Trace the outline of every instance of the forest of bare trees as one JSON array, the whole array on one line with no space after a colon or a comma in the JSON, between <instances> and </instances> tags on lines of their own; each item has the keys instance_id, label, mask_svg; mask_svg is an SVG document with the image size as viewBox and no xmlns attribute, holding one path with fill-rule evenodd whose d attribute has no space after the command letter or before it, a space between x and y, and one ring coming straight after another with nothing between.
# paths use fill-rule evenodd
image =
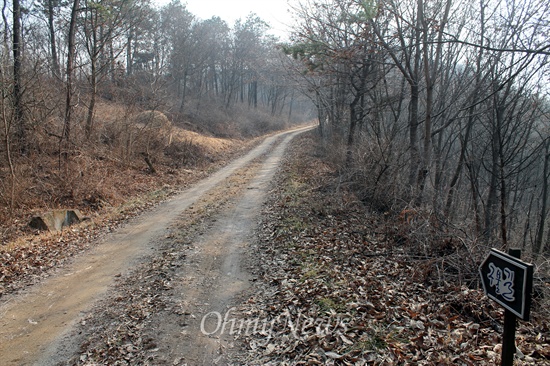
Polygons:
<instances>
[{"instance_id":1,"label":"forest of bare trees","mask_svg":"<svg viewBox=\"0 0 550 366\"><path fill-rule=\"evenodd\" d=\"M229 25L219 17L202 20L190 13L183 2L174 1L160 7L147 0L75 0L71 1L45 0L34 2L23 0L5 0L2 9L2 42L0 70L2 129L0 133L0 205L3 217L15 209L34 209L30 197L42 196L49 207L72 203L73 185L94 171L93 162L101 160L120 162L123 167L144 155L149 165L152 143L149 136L145 152L135 149L134 127L130 124L132 117L143 111L161 111L175 125L223 137L248 137L278 129L301 118L298 111L309 109L310 104L288 86L276 38L269 34L269 25L253 13Z\"/></svg>"},{"instance_id":2,"label":"forest of bare trees","mask_svg":"<svg viewBox=\"0 0 550 366\"><path fill-rule=\"evenodd\" d=\"M0 298L48 279L67 279L27 293L42 302L7 299L5 310L31 304L4 318L13 322L0 358L11 357L12 339L24 353L49 357L58 346L79 364L192 363L196 360L225 362L225 357L264 360L237 364L496 364L500 352L513 353L526 365L549 359L550 237L550 0L294 0L290 6L293 19L288 39L277 39L266 22L253 13L230 24L219 17L200 19L190 12L184 0L174 0L161 6L150 0L3 0L0 59ZM521 259L533 264L533 287L525 277L520 292L532 293L533 317L516 330L516 317L496 306L480 290L480 265L492 248L521 254ZM525 308L532 302L514 294L514 270L498 268L487 278ZM222 334L227 323L235 324L254 319L254 332ZM204 331L205 318L218 313L222 333ZM502 315L513 342L499 342ZM48 324L36 308L61 315ZM74 292L79 303L69 312L66 305ZM38 333L51 328L49 339ZM255 332L261 318L263 330Z\"/></svg>"},{"instance_id":3,"label":"forest of bare trees","mask_svg":"<svg viewBox=\"0 0 550 366\"><path fill-rule=\"evenodd\" d=\"M316 104L322 137L329 146L341 146L342 184L353 185L360 193L360 198L382 212L400 212L407 222L416 221L412 234L421 242L427 239L421 233L451 233L464 242L469 253L458 261L478 260L490 245L504 250L511 246L523 248L525 254L541 263L550 253L550 231L548 217L550 122L549 59L550 5L547 1L439 0L394 1L354 0L304 0L296 10L297 24L294 28L292 43L284 50L301 64L295 68L295 78ZM429 257L439 249L428 245L423 252Z\"/></svg>"},{"instance_id":4,"label":"forest of bare trees","mask_svg":"<svg viewBox=\"0 0 550 366\"><path fill-rule=\"evenodd\" d=\"M253 14L230 25L218 17L203 20L196 17L178 0L156 9L148 0L90 0L24 2L13 0L2 7L1 95L0 200L5 211L25 205L25 192L34 187L27 178L44 168L37 156L47 156L58 167L50 183L63 190L83 168L76 161L84 146L102 144L110 148L117 144L121 161L132 155L127 141L118 140L126 125L99 112L98 105L122 104L129 114L146 110L163 111L172 121L226 136L249 135L275 128L276 120L284 124L293 119L293 112L306 104L297 96L306 94L317 108L320 134L326 145L339 147L342 170L341 183L355 187L361 199L382 212L395 212L441 231L457 233L475 258L489 246L503 248L518 246L535 259L550 253L550 224L548 216L550 162L549 97L549 5L546 1L446 0L405 2L364 0L303 0L294 10L295 23L291 38L283 47L269 32L268 24ZM241 110L262 111L252 122L239 120Z\"/></svg>"}]
</instances>

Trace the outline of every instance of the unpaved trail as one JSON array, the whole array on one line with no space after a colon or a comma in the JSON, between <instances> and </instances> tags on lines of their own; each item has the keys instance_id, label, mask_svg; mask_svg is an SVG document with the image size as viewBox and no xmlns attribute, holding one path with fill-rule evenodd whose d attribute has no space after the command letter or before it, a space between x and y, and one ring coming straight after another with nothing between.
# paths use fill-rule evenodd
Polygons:
<instances>
[{"instance_id":1,"label":"unpaved trail","mask_svg":"<svg viewBox=\"0 0 550 366\"><path fill-rule=\"evenodd\" d=\"M241 258L253 231L268 184L275 171L287 144L295 135L311 128L307 127L271 136L249 153L152 211L143 215L103 240L94 250L78 258L64 270L21 294L9 296L0 304L0 365L45 365L62 363L70 352L77 352L80 339L71 336L71 332L98 300L106 297L115 279L124 276L142 263L154 260L158 247L167 240L168 229L184 212L216 190L222 190L221 184L239 170L251 165L246 189L235 198L233 206L217 215L208 231L199 235L200 239L193 243L193 249L179 269L172 285L172 297L181 296L180 303L186 309L182 316L188 318L182 331L181 322L174 322L168 314L153 316L154 332L160 361L172 362L174 358L183 360L190 365L212 365L223 358L223 339L204 335L200 330L201 314L212 313L224 314L235 297L248 286L250 276L241 267ZM251 164L264 155L268 156L262 163Z\"/></svg>"}]
</instances>

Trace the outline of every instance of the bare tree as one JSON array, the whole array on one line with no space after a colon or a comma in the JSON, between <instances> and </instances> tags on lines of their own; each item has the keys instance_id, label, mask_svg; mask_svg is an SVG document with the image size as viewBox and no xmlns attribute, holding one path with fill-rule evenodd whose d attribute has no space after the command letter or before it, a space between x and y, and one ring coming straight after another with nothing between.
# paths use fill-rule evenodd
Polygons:
<instances>
[{"instance_id":1,"label":"bare tree","mask_svg":"<svg viewBox=\"0 0 550 366\"><path fill-rule=\"evenodd\" d=\"M13 31L12 35L13 63L13 98L15 122L17 134L16 135L19 148L22 153L25 153L27 149L27 135L23 111L22 90L22 48L21 25L21 10L19 0L13 0Z\"/></svg>"},{"instance_id":2,"label":"bare tree","mask_svg":"<svg viewBox=\"0 0 550 366\"><path fill-rule=\"evenodd\" d=\"M129 29L135 27L143 19L133 16L139 13L137 7L142 5L137 2L111 1L103 1L86 1L83 11L84 17L82 24L86 49L90 65L90 70L88 78L90 85L90 100L88 106L88 111L85 129L88 137L90 137L94 125L93 121L98 88L99 83L107 76L107 72L115 62L116 58L123 52L124 47L120 47L116 53L112 47L110 56L107 51L116 39L123 39L123 35L127 33Z\"/></svg>"},{"instance_id":3,"label":"bare tree","mask_svg":"<svg viewBox=\"0 0 550 366\"><path fill-rule=\"evenodd\" d=\"M49 40L51 57L52 67L52 72L54 77L59 78L61 77L60 67L59 62L57 50L56 34L55 29L54 14L56 5L56 0L45 0L45 10L47 14L48 20L47 20L49 35Z\"/></svg>"},{"instance_id":4,"label":"bare tree","mask_svg":"<svg viewBox=\"0 0 550 366\"><path fill-rule=\"evenodd\" d=\"M331 124L346 127L348 151L357 139L375 156L367 164L375 177L364 181L374 186L362 189L373 193L384 175L393 174L391 182L401 187L396 193L395 200L441 214L449 221L461 219L472 228L474 235L483 235L488 243L500 242L503 247L522 236L514 233L514 227L530 217L519 212L533 206L533 194L541 194L544 184L539 175L531 173L541 147L533 137L540 128L541 112L533 107L533 93L549 65L544 33L549 31L547 22L541 20L550 7L544 1L499 3L465 0L460 2L419 0L412 3L331 0L315 1L302 1L295 13L301 20L295 29L292 44L286 48L288 53L301 60L306 72L295 77L304 83L303 88L317 104L321 131L325 134ZM545 230L539 214L535 249L540 250ZM361 66L376 64L369 73L360 74ZM360 169L360 161L350 155L349 159L356 169ZM358 50L368 50L364 59ZM537 207L538 212L547 211L546 207Z\"/></svg>"}]
</instances>

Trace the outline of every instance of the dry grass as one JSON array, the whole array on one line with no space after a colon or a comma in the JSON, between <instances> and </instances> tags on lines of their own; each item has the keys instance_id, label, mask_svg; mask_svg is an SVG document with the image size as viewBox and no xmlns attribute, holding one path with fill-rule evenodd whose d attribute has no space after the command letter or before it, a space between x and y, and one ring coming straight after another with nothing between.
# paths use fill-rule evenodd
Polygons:
<instances>
[{"instance_id":1,"label":"dry grass","mask_svg":"<svg viewBox=\"0 0 550 366\"><path fill-rule=\"evenodd\" d=\"M176 127L173 131L172 135L173 137L173 141L178 141L182 142L187 141L192 144L198 146L206 151L210 154L222 153L230 150L240 143L238 140L232 139L228 139L212 137L207 136L191 131L182 129Z\"/></svg>"},{"instance_id":2,"label":"dry grass","mask_svg":"<svg viewBox=\"0 0 550 366\"><path fill-rule=\"evenodd\" d=\"M40 127L33 131L36 143L29 155L15 160L16 181L14 192L16 198L14 207L8 207L12 184L7 167L0 167L0 249L5 250L9 247L17 246L30 240L36 233L26 226L32 216L52 209L65 208L78 208L87 216L99 214L109 217L116 217L123 206L130 201L141 207L147 202L158 200L152 192L163 191L165 195L175 192L205 176L208 172L224 163L255 142L251 140L224 139L208 136L174 126L169 122L159 125L143 123L138 117L144 113L135 108L102 101L97 107L93 134L86 136L82 124L75 124L70 154L67 160L60 160L58 137L62 130L62 119L53 116ZM156 174L151 174L144 160L144 154L148 155L156 170ZM84 120L85 110L77 109L74 119ZM155 116L163 113L153 112Z\"/></svg>"},{"instance_id":3,"label":"dry grass","mask_svg":"<svg viewBox=\"0 0 550 366\"><path fill-rule=\"evenodd\" d=\"M104 120L96 125L96 133L88 140L81 138L81 145L73 150L60 170L55 141L42 134L40 153L33 151L31 156L16 162L18 184L16 188L17 200L15 206L10 208L6 203L5 197L0 197L0 258L4 264L0 268L0 297L38 280L49 269L58 267L72 256L93 245L95 239L112 230L130 218L160 202L205 177L212 171L224 165L256 144L259 139L243 140L229 140L205 136L176 127L172 128L172 140L169 144L161 135L156 139L152 133L148 142L157 148L151 158L155 167L155 174L151 173L139 152L139 143L133 151L125 150L123 131L131 125L132 118L123 118L125 111L115 108L110 108L109 120ZM41 232L30 228L28 224L32 216L54 209L69 209L78 209L91 219L58 233ZM121 135L114 134L112 139L103 143L101 139L108 130L121 131ZM10 183L3 179L0 188L5 192ZM117 116L115 112L123 113Z\"/></svg>"}]
</instances>

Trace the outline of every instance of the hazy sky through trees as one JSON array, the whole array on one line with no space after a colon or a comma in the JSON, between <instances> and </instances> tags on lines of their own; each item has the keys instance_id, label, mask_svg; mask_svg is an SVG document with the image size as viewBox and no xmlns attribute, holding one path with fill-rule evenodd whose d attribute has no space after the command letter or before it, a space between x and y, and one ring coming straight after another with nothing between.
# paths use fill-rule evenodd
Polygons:
<instances>
[{"instance_id":1,"label":"hazy sky through trees","mask_svg":"<svg viewBox=\"0 0 550 366\"><path fill-rule=\"evenodd\" d=\"M289 4L295 4L299 0L186 0L188 10L199 18L207 19L217 15L226 21L231 25L239 18L245 19L248 14L253 12L269 23L272 28L275 35L282 37L286 35L288 27L292 24L292 18L289 12L290 8ZM165 0L159 0L159 3L164 4L168 2Z\"/></svg>"}]
</instances>

